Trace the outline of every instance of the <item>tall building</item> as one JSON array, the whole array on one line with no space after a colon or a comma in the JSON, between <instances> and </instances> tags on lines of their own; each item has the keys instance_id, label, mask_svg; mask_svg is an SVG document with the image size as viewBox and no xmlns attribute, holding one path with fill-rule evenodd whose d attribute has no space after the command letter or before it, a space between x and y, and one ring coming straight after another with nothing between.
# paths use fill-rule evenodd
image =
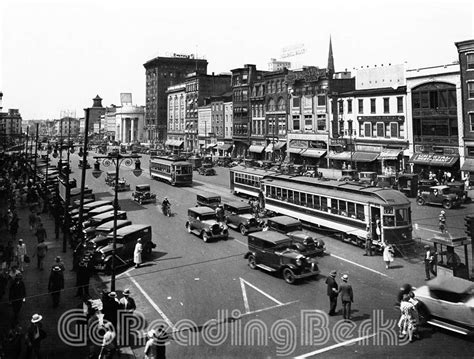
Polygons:
<instances>
[{"instance_id":1,"label":"tall building","mask_svg":"<svg viewBox=\"0 0 474 359\"><path fill-rule=\"evenodd\" d=\"M459 54L461 97L463 125L461 128L463 132L463 136L460 136L463 141L460 148L461 162L461 169L463 173L463 178L470 177L471 184L474 180L474 40L469 40L455 43Z\"/></svg>"},{"instance_id":2,"label":"tall building","mask_svg":"<svg viewBox=\"0 0 474 359\"><path fill-rule=\"evenodd\" d=\"M290 69L291 67L291 62L285 61L278 61L277 59L273 58L272 57L270 61L268 64L268 71L277 71L285 69L285 68Z\"/></svg>"},{"instance_id":3,"label":"tall building","mask_svg":"<svg viewBox=\"0 0 474 359\"><path fill-rule=\"evenodd\" d=\"M8 147L14 144L19 141L22 134L22 118L20 114L18 109L10 109L6 112L2 111L3 107L2 103L3 99L3 94L4 93L0 92L0 139L1 143L4 147Z\"/></svg>"},{"instance_id":4,"label":"tall building","mask_svg":"<svg viewBox=\"0 0 474 359\"><path fill-rule=\"evenodd\" d=\"M69 136L74 137L78 136L80 132L80 120L75 118L69 117L64 117L61 119L54 120L54 125L53 136L62 136L64 138Z\"/></svg>"},{"instance_id":5,"label":"tall building","mask_svg":"<svg viewBox=\"0 0 474 359\"><path fill-rule=\"evenodd\" d=\"M232 103L232 92L230 91L218 96L213 96L210 98L211 112L211 122L212 132L215 137L217 146L214 148L217 152L219 156L224 156L230 153L232 149L232 144L231 137L228 132L231 127L232 117L232 107L227 106ZM226 141L229 137L231 141Z\"/></svg>"},{"instance_id":6,"label":"tall building","mask_svg":"<svg viewBox=\"0 0 474 359\"><path fill-rule=\"evenodd\" d=\"M99 95L95 95L97 96L93 99L93 105L89 109L89 128L88 126L89 133L98 133L98 130L102 127L101 125L101 121L103 117L105 114L106 110L102 105L102 98L99 97ZM83 132L84 127L81 125L80 127Z\"/></svg>"},{"instance_id":7,"label":"tall building","mask_svg":"<svg viewBox=\"0 0 474 359\"><path fill-rule=\"evenodd\" d=\"M170 146L178 148L184 147L183 146L185 139L186 100L186 87L185 82L168 87L166 92L168 97L168 103L167 114L168 122L166 146Z\"/></svg>"},{"instance_id":8,"label":"tall building","mask_svg":"<svg viewBox=\"0 0 474 359\"><path fill-rule=\"evenodd\" d=\"M166 92L169 87L184 82L186 75L192 72L206 74L208 62L203 59L195 59L193 55L176 55L173 57L157 57L148 61L143 65L146 71L146 109L145 128L147 132L147 138L152 142L157 142L164 143L167 137L167 96Z\"/></svg>"}]
</instances>

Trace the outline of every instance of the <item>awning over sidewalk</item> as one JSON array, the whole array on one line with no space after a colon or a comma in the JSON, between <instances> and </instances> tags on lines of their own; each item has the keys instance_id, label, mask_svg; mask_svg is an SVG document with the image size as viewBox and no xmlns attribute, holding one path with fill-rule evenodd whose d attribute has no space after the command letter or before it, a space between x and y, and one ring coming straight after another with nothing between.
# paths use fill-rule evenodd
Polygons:
<instances>
[{"instance_id":1,"label":"awning over sidewalk","mask_svg":"<svg viewBox=\"0 0 474 359\"><path fill-rule=\"evenodd\" d=\"M351 159L351 152L347 151L340 152L336 152L330 151L327 157L329 159L333 160L350 161Z\"/></svg>"},{"instance_id":2,"label":"awning over sidewalk","mask_svg":"<svg viewBox=\"0 0 474 359\"><path fill-rule=\"evenodd\" d=\"M217 144L209 144L207 147L207 149L209 149L213 148L217 146Z\"/></svg>"},{"instance_id":3,"label":"awning over sidewalk","mask_svg":"<svg viewBox=\"0 0 474 359\"><path fill-rule=\"evenodd\" d=\"M354 162L372 162L376 160L378 158L379 154L380 153L368 152L363 152L357 151L355 152L354 152L352 157Z\"/></svg>"},{"instance_id":4,"label":"awning over sidewalk","mask_svg":"<svg viewBox=\"0 0 474 359\"><path fill-rule=\"evenodd\" d=\"M274 145L274 150L280 150L286 146L286 142L276 142Z\"/></svg>"},{"instance_id":5,"label":"awning over sidewalk","mask_svg":"<svg viewBox=\"0 0 474 359\"><path fill-rule=\"evenodd\" d=\"M462 166L461 169L461 171L465 171L474 172L474 159L465 159L465 161Z\"/></svg>"},{"instance_id":6,"label":"awning over sidewalk","mask_svg":"<svg viewBox=\"0 0 474 359\"><path fill-rule=\"evenodd\" d=\"M301 156L306 157L316 158L320 158L325 155L327 151L323 149L307 148L309 149L307 149L301 153Z\"/></svg>"},{"instance_id":7,"label":"awning over sidewalk","mask_svg":"<svg viewBox=\"0 0 474 359\"><path fill-rule=\"evenodd\" d=\"M265 150L265 146L252 145L249 147L249 151L255 153L261 153Z\"/></svg>"},{"instance_id":8,"label":"awning over sidewalk","mask_svg":"<svg viewBox=\"0 0 474 359\"><path fill-rule=\"evenodd\" d=\"M299 148L293 147L289 147L288 152L291 153L295 154L299 154L306 149L304 148Z\"/></svg>"},{"instance_id":9,"label":"awning over sidewalk","mask_svg":"<svg viewBox=\"0 0 474 359\"><path fill-rule=\"evenodd\" d=\"M184 141L175 140L171 145L171 146L175 147L179 147L183 146L184 142Z\"/></svg>"},{"instance_id":10,"label":"awning over sidewalk","mask_svg":"<svg viewBox=\"0 0 474 359\"><path fill-rule=\"evenodd\" d=\"M409 162L414 164L423 165L429 165L432 157L432 154L420 153L416 153L410 158Z\"/></svg>"},{"instance_id":11,"label":"awning over sidewalk","mask_svg":"<svg viewBox=\"0 0 474 359\"><path fill-rule=\"evenodd\" d=\"M274 148L274 146L271 142L265 149L266 154L267 153L269 153L273 152Z\"/></svg>"},{"instance_id":12,"label":"awning over sidewalk","mask_svg":"<svg viewBox=\"0 0 474 359\"><path fill-rule=\"evenodd\" d=\"M399 155L400 155L401 151L400 149L383 149L380 154L379 153L378 159L385 160L397 160Z\"/></svg>"},{"instance_id":13,"label":"awning over sidewalk","mask_svg":"<svg viewBox=\"0 0 474 359\"><path fill-rule=\"evenodd\" d=\"M170 146L173 142L176 142L173 140L167 140L165 143L166 146Z\"/></svg>"},{"instance_id":14,"label":"awning over sidewalk","mask_svg":"<svg viewBox=\"0 0 474 359\"><path fill-rule=\"evenodd\" d=\"M219 150L227 151L233 146L230 144L224 144L217 147L218 151Z\"/></svg>"},{"instance_id":15,"label":"awning over sidewalk","mask_svg":"<svg viewBox=\"0 0 474 359\"><path fill-rule=\"evenodd\" d=\"M460 157L456 155L440 155L425 153L418 153L413 155L413 157L408 162L420 165L428 165L440 167L451 167Z\"/></svg>"}]
</instances>

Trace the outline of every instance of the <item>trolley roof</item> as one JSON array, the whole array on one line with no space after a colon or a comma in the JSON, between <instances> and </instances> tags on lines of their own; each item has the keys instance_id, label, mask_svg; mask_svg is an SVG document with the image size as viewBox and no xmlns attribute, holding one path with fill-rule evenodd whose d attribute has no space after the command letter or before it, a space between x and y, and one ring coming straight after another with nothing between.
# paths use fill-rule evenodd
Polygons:
<instances>
[{"instance_id":1,"label":"trolley roof","mask_svg":"<svg viewBox=\"0 0 474 359\"><path fill-rule=\"evenodd\" d=\"M263 176L275 174L277 173L275 171L267 170L260 168L248 167L239 165L234 167L233 167L229 170L232 172L240 172L254 175Z\"/></svg>"}]
</instances>

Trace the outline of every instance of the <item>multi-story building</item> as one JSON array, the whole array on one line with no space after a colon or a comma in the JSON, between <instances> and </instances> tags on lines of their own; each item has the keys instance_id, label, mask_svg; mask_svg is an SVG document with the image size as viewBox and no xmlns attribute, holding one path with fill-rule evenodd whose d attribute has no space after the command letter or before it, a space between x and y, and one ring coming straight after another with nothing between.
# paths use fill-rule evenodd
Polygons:
<instances>
[{"instance_id":1,"label":"multi-story building","mask_svg":"<svg viewBox=\"0 0 474 359\"><path fill-rule=\"evenodd\" d=\"M3 107L2 103L3 99L3 94L4 93L0 92L0 136L1 136L0 140L3 146L7 146L12 145L19 140L22 133L22 119L18 109L10 109L6 112L2 111Z\"/></svg>"},{"instance_id":2,"label":"multi-story building","mask_svg":"<svg viewBox=\"0 0 474 359\"><path fill-rule=\"evenodd\" d=\"M186 104L186 87L185 83L169 86L166 92L168 97L168 105L167 114L168 118L167 139L164 145L179 148L183 147L186 133L185 134Z\"/></svg>"},{"instance_id":3,"label":"multi-story building","mask_svg":"<svg viewBox=\"0 0 474 359\"><path fill-rule=\"evenodd\" d=\"M121 106L115 108L115 140L121 143L139 143L146 142L146 133L144 129L145 119L145 107L134 105L131 103L125 103Z\"/></svg>"},{"instance_id":4,"label":"multi-story building","mask_svg":"<svg viewBox=\"0 0 474 359\"><path fill-rule=\"evenodd\" d=\"M459 132L463 127L461 86L459 64L453 64L406 70L407 99L407 124L409 144L409 154L413 154L410 160L412 172L419 173L426 176L429 171L438 172L449 171L456 175L460 168L459 158L464 146L460 139L463 134Z\"/></svg>"},{"instance_id":5,"label":"multi-story building","mask_svg":"<svg viewBox=\"0 0 474 359\"><path fill-rule=\"evenodd\" d=\"M199 152L201 143L198 142L198 108L206 104L205 102L207 98L225 93L230 91L231 77L229 74L209 75L198 73L190 73L185 80L186 101L185 126L186 137L184 146L187 151Z\"/></svg>"},{"instance_id":6,"label":"multi-story building","mask_svg":"<svg viewBox=\"0 0 474 359\"><path fill-rule=\"evenodd\" d=\"M223 156L227 154L231 154L234 148L233 141L233 108L232 95L230 92L230 100L223 103L224 107L224 137L223 144L218 146L219 156Z\"/></svg>"},{"instance_id":7,"label":"multi-story building","mask_svg":"<svg viewBox=\"0 0 474 359\"><path fill-rule=\"evenodd\" d=\"M250 95L255 82L262 82L265 72L256 69L256 65L247 64L243 68L239 68L231 70L232 74L233 109L233 129L234 153L235 155L244 156L247 152L251 144L250 137L252 129L251 128L251 110Z\"/></svg>"},{"instance_id":8,"label":"multi-story building","mask_svg":"<svg viewBox=\"0 0 474 359\"><path fill-rule=\"evenodd\" d=\"M232 92L229 91L219 96L213 96L210 98L211 112L211 128L216 140L216 146L214 148L220 156L224 156L228 154L232 147L232 141L226 143L226 129L229 116L227 115L232 115L231 109L227 108L229 107L224 104L231 103L232 96Z\"/></svg>"},{"instance_id":9,"label":"multi-story building","mask_svg":"<svg viewBox=\"0 0 474 359\"><path fill-rule=\"evenodd\" d=\"M98 94L93 100L93 106L89 108L89 133L98 133L98 130L101 126L101 120L106 110L102 105L102 98L100 98ZM83 128L85 127L79 126Z\"/></svg>"},{"instance_id":10,"label":"multi-story building","mask_svg":"<svg viewBox=\"0 0 474 359\"><path fill-rule=\"evenodd\" d=\"M78 136L80 132L80 120L72 117L64 117L60 119L54 120L54 125L53 136L61 136L64 138L68 136L72 138Z\"/></svg>"},{"instance_id":11,"label":"multi-story building","mask_svg":"<svg viewBox=\"0 0 474 359\"><path fill-rule=\"evenodd\" d=\"M458 42L455 44L458 50L459 56L460 71L461 93L462 110L463 126L459 128L462 129L463 133L460 137L462 142L460 147L461 163L461 170L463 173L463 178L465 178L472 183L474 179L474 40L468 40L466 41Z\"/></svg>"},{"instance_id":12,"label":"multi-story building","mask_svg":"<svg viewBox=\"0 0 474 359\"><path fill-rule=\"evenodd\" d=\"M212 128L211 109L211 104L206 104L208 105L199 106L198 110L197 133L198 142L201 154L202 153L213 148L217 145L215 133L214 133Z\"/></svg>"},{"instance_id":13,"label":"multi-story building","mask_svg":"<svg viewBox=\"0 0 474 359\"><path fill-rule=\"evenodd\" d=\"M361 171L373 171L386 174L393 174L405 168L406 157L404 162L404 152L408 147L408 135L406 119L406 90L405 69L404 65L391 65L371 68L364 68L357 71L355 79L355 90L338 94L337 100L331 101L331 106L336 106L339 129L337 140L346 149L342 151L331 151L327 157L331 160L333 166L341 168L355 168Z\"/></svg>"},{"instance_id":14,"label":"multi-story building","mask_svg":"<svg viewBox=\"0 0 474 359\"><path fill-rule=\"evenodd\" d=\"M269 63L268 64L268 71L277 71L285 69L290 69L291 67L291 62L287 61L278 61L277 59L273 58L271 58Z\"/></svg>"},{"instance_id":15,"label":"multi-story building","mask_svg":"<svg viewBox=\"0 0 474 359\"><path fill-rule=\"evenodd\" d=\"M167 109L168 97L166 92L169 86L183 83L187 74L194 72L206 74L208 62L203 59L195 59L193 55L181 55L175 54L175 57L157 57L147 62L143 65L146 70L146 113L145 126L147 133L147 137L151 142L155 142L165 143L167 136L167 122L168 124Z\"/></svg>"},{"instance_id":16,"label":"multi-story building","mask_svg":"<svg viewBox=\"0 0 474 359\"><path fill-rule=\"evenodd\" d=\"M305 68L288 72L286 79L289 97L288 142L287 150L290 161L299 164L309 164L325 167L325 163L322 159L326 155L328 147L329 132L328 125L328 105L329 75L327 69L321 69L317 67L305 67Z\"/></svg>"},{"instance_id":17,"label":"multi-story building","mask_svg":"<svg viewBox=\"0 0 474 359\"><path fill-rule=\"evenodd\" d=\"M112 106L106 108L106 112L102 120L103 125L104 139L106 136L107 140L107 141L112 142L116 140L116 128L117 130L116 121L116 112L117 106L115 105L110 105Z\"/></svg>"}]
</instances>

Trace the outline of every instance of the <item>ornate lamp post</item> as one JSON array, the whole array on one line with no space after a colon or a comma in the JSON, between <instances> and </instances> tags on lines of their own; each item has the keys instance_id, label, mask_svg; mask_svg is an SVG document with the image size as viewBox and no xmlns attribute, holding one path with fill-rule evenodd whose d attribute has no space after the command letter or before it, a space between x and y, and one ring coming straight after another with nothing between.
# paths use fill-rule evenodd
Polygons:
<instances>
[{"instance_id":1,"label":"ornate lamp post","mask_svg":"<svg viewBox=\"0 0 474 359\"><path fill-rule=\"evenodd\" d=\"M115 166L115 183L114 190L115 188L114 205L114 217L113 240L113 244L111 272L111 291L115 291L115 277L116 279L115 270L116 237L117 235L117 212L119 208L118 199L118 189L120 165L123 164L130 167L135 162L135 168L133 172L136 177L139 177L142 173L140 160L141 156L135 155L123 155L118 152L112 152L105 156L92 156L96 160L92 174L95 178L99 178L102 173L100 166L101 162L106 167Z\"/></svg>"}]
</instances>

